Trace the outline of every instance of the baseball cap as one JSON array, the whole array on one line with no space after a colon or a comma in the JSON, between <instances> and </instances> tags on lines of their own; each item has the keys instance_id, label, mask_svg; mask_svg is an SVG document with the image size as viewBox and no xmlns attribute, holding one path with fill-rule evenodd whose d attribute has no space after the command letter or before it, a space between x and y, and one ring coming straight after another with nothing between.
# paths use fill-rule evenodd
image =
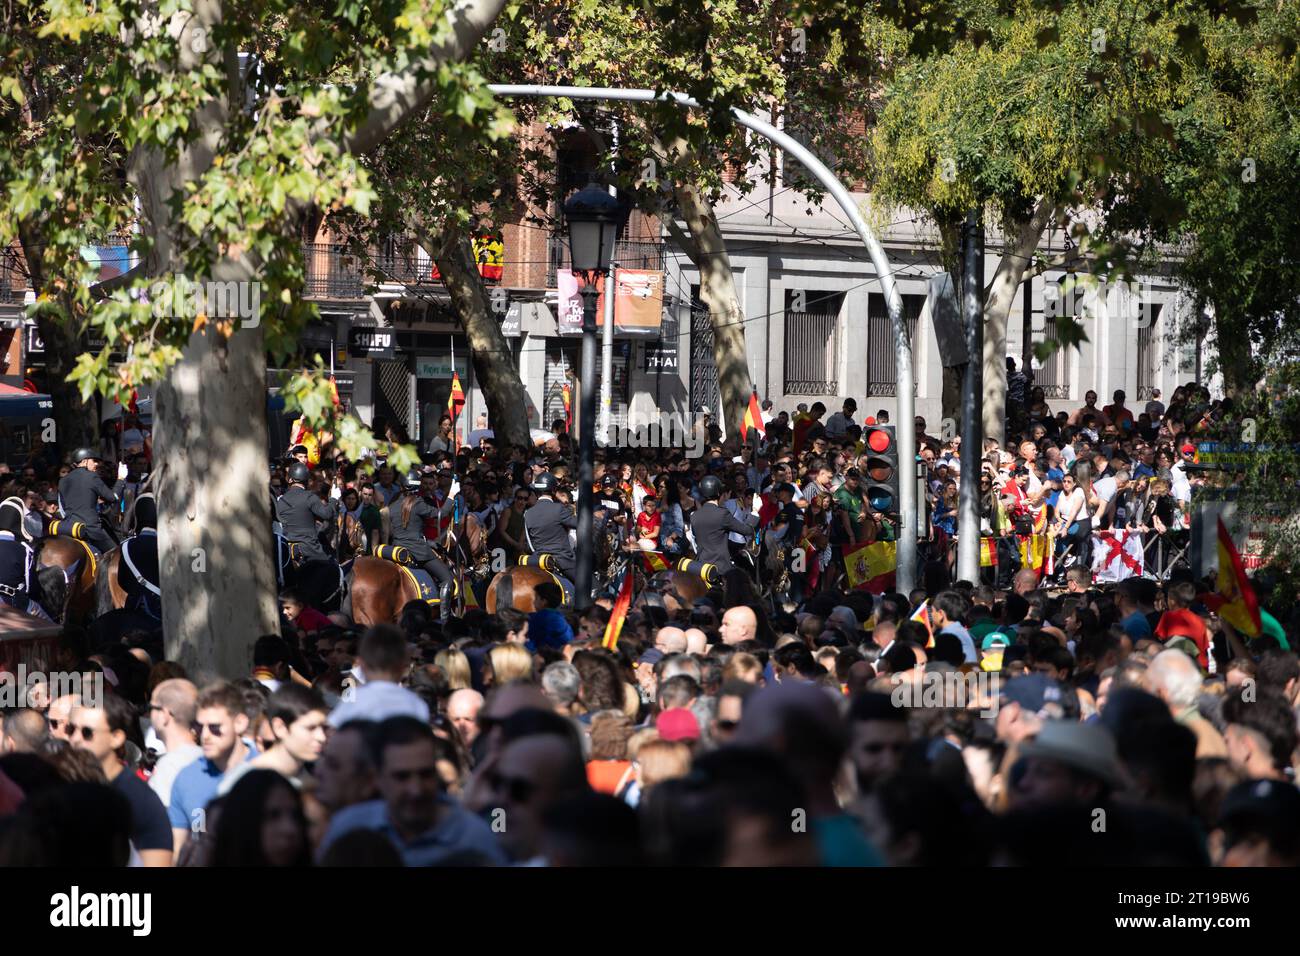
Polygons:
<instances>
[{"instance_id":1,"label":"baseball cap","mask_svg":"<svg viewBox=\"0 0 1300 956\"><path fill-rule=\"evenodd\" d=\"M698 740L700 736L700 730L697 718L688 708L672 708L659 714L656 720L656 728L661 739L668 741L691 741Z\"/></svg>"},{"instance_id":2,"label":"baseball cap","mask_svg":"<svg viewBox=\"0 0 1300 956\"><path fill-rule=\"evenodd\" d=\"M1009 646L1013 643L1013 639L1007 634L1001 630L994 630L987 635L983 640L981 644L981 650L990 650L996 646L1000 646L1004 647Z\"/></svg>"},{"instance_id":3,"label":"baseball cap","mask_svg":"<svg viewBox=\"0 0 1300 956\"><path fill-rule=\"evenodd\" d=\"M1058 682L1041 674L1031 674L1015 678L1003 685L1001 699L1016 703L1026 710L1037 713L1049 703L1060 702L1062 698L1061 689Z\"/></svg>"}]
</instances>

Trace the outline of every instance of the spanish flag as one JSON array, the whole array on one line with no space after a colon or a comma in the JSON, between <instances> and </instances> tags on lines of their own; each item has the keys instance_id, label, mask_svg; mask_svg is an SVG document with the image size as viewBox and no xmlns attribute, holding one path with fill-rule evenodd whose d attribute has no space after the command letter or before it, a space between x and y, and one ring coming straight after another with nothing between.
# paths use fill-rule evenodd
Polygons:
<instances>
[{"instance_id":1,"label":"spanish flag","mask_svg":"<svg viewBox=\"0 0 1300 956\"><path fill-rule=\"evenodd\" d=\"M616 648L622 627L632 601L633 581L632 569L630 567L625 573L602 643L603 647L612 650Z\"/></svg>"},{"instance_id":2,"label":"spanish flag","mask_svg":"<svg viewBox=\"0 0 1300 956\"><path fill-rule=\"evenodd\" d=\"M448 410L452 417L453 423L455 422L464 406L466 401L462 386L457 372L453 371L453 378L448 401Z\"/></svg>"},{"instance_id":3,"label":"spanish flag","mask_svg":"<svg viewBox=\"0 0 1300 956\"><path fill-rule=\"evenodd\" d=\"M928 599L923 602L908 619L922 624L926 629L929 636L927 641L926 648L934 648L934 635L930 618Z\"/></svg>"},{"instance_id":4,"label":"spanish flag","mask_svg":"<svg viewBox=\"0 0 1300 956\"><path fill-rule=\"evenodd\" d=\"M1048 535L1036 534L1018 537L1021 564L1023 568L1027 568L1037 572L1040 578L1043 574L1049 549Z\"/></svg>"},{"instance_id":5,"label":"spanish flag","mask_svg":"<svg viewBox=\"0 0 1300 956\"><path fill-rule=\"evenodd\" d=\"M757 395L756 388L752 393L744 416L741 428L741 440L747 439L751 428L757 431L758 435L765 438L766 432Z\"/></svg>"},{"instance_id":6,"label":"spanish flag","mask_svg":"<svg viewBox=\"0 0 1300 956\"><path fill-rule=\"evenodd\" d=\"M845 547L843 558L850 589L867 591L874 594L880 594L895 586L896 572L896 542L878 542L849 547Z\"/></svg>"},{"instance_id":7,"label":"spanish flag","mask_svg":"<svg viewBox=\"0 0 1300 956\"><path fill-rule=\"evenodd\" d=\"M996 538L988 537L981 537L980 542L980 567L997 567L997 545Z\"/></svg>"},{"instance_id":8,"label":"spanish flag","mask_svg":"<svg viewBox=\"0 0 1300 956\"><path fill-rule=\"evenodd\" d=\"M671 564L660 553L652 551L643 552L643 564L647 573L652 575L661 571L671 570Z\"/></svg>"},{"instance_id":9,"label":"spanish flag","mask_svg":"<svg viewBox=\"0 0 1300 956\"><path fill-rule=\"evenodd\" d=\"M571 398L572 394L571 385L566 382L562 387L561 392L565 416L565 425L567 430L571 432L573 427L572 404Z\"/></svg>"},{"instance_id":10,"label":"spanish flag","mask_svg":"<svg viewBox=\"0 0 1300 956\"><path fill-rule=\"evenodd\" d=\"M797 458L800 453L809 430L814 423L814 419L810 415L804 414L800 414L796 416L793 425L793 455Z\"/></svg>"},{"instance_id":11,"label":"spanish flag","mask_svg":"<svg viewBox=\"0 0 1300 956\"><path fill-rule=\"evenodd\" d=\"M1257 598L1246 576L1240 556L1220 516L1218 520L1218 567L1217 590L1224 600L1217 613L1241 633L1250 637L1258 637L1262 630L1262 623Z\"/></svg>"}]
</instances>

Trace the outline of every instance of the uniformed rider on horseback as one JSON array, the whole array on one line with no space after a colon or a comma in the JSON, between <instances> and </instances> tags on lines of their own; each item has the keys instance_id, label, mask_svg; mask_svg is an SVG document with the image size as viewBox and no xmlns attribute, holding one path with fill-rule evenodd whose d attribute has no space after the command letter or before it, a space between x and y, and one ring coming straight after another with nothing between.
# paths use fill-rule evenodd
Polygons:
<instances>
[{"instance_id":1,"label":"uniformed rider on horseback","mask_svg":"<svg viewBox=\"0 0 1300 956\"><path fill-rule=\"evenodd\" d=\"M23 520L27 510L19 498L12 497L0 502L0 601L21 611L49 619L49 615L29 596L32 586L32 576L35 570L36 553L29 543Z\"/></svg>"},{"instance_id":2,"label":"uniformed rider on horseback","mask_svg":"<svg viewBox=\"0 0 1300 956\"><path fill-rule=\"evenodd\" d=\"M557 480L548 472L544 472L536 477L531 486L538 496L537 501L524 512L525 536L533 554L551 554L553 558L555 569L571 582L576 579L575 554L569 531L577 529L577 521L572 509L554 500ZM585 542L585 547L592 547L592 542Z\"/></svg>"},{"instance_id":3,"label":"uniformed rider on horseback","mask_svg":"<svg viewBox=\"0 0 1300 956\"><path fill-rule=\"evenodd\" d=\"M103 459L92 448L79 448L72 457L76 467L59 481L59 495L62 514L67 520L83 524L82 538L102 554L114 548L114 542L103 526L98 509L98 502L102 500L109 504L117 504L125 483L127 467L124 463L119 466L117 483L111 488L106 485L95 470Z\"/></svg>"},{"instance_id":4,"label":"uniformed rider on horseback","mask_svg":"<svg viewBox=\"0 0 1300 956\"><path fill-rule=\"evenodd\" d=\"M406 549L414 561L437 581L439 589L439 604L440 618L445 621L451 614L453 576L448 566L435 555L424 530L426 520L430 518L442 519L453 514L459 489L457 483L453 483L441 505L431 503L436 491L436 476L427 474L421 477L418 494L402 496L390 509L391 543Z\"/></svg>"},{"instance_id":5,"label":"uniformed rider on horseback","mask_svg":"<svg viewBox=\"0 0 1300 956\"><path fill-rule=\"evenodd\" d=\"M339 501L333 496L327 505L319 497L305 489L309 478L309 467L301 461L295 461L287 470L288 487L276 502L276 516L281 525L284 539L292 545L294 560L321 561L331 561L320 543L316 521L332 522L338 517Z\"/></svg>"},{"instance_id":6,"label":"uniformed rider on horseback","mask_svg":"<svg viewBox=\"0 0 1300 956\"><path fill-rule=\"evenodd\" d=\"M709 475L700 480L699 490L702 503L691 516L690 532L695 545L698 562L713 564L723 579L745 574L734 566L729 547L728 534L733 533L752 537L759 522L760 496L755 495L750 514L743 521L718 504L724 488L717 476Z\"/></svg>"}]
</instances>

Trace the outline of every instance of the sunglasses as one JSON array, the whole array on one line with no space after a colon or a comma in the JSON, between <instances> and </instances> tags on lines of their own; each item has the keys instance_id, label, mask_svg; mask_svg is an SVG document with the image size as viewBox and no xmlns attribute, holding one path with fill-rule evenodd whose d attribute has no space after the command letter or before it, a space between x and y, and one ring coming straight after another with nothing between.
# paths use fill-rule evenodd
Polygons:
<instances>
[{"instance_id":1,"label":"sunglasses","mask_svg":"<svg viewBox=\"0 0 1300 956\"><path fill-rule=\"evenodd\" d=\"M488 775L488 781L493 791L504 794L512 804L527 804L537 789L534 783L524 778L516 777L509 777L495 771Z\"/></svg>"},{"instance_id":2,"label":"sunglasses","mask_svg":"<svg viewBox=\"0 0 1300 956\"><path fill-rule=\"evenodd\" d=\"M205 724L196 722L190 727L196 736L200 736L205 727L212 736L218 738L223 737L224 729L221 724Z\"/></svg>"},{"instance_id":3,"label":"sunglasses","mask_svg":"<svg viewBox=\"0 0 1300 956\"><path fill-rule=\"evenodd\" d=\"M717 720L716 725L719 730L726 732L733 732L738 726L738 721L730 720Z\"/></svg>"},{"instance_id":4,"label":"sunglasses","mask_svg":"<svg viewBox=\"0 0 1300 956\"><path fill-rule=\"evenodd\" d=\"M83 741L89 742L95 738L97 732L96 729L88 726L79 726L69 723L66 728L69 738L75 737L79 732Z\"/></svg>"},{"instance_id":5,"label":"sunglasses","mask_svg":"<svg viewBox=\"0 0 1300 956\"><path fill-rule=\"evenodd\" d=\"M47 721L51 729L57 731L63 725L64 721L52 718Z\"/></svg>"}]
</instances>

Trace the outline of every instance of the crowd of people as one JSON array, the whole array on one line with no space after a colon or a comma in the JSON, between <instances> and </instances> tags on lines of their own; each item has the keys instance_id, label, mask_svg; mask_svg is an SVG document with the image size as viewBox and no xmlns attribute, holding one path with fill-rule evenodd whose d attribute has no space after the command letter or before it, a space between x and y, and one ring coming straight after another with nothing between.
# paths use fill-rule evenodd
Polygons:
<instances>
[{"instance_id":1,"label":"crowd of people","mask_svg":"<svg viewBox=\"0 0 1300 956\"><path fill-rule=\"evenodd\" d=\"M827 419L821 403L768 417L761 441L688 459L681 450L602 449L595 468L597 525L624 549L675 561L723 541L750 591L716 588L692 604L637 600L612 639L613 582L582 612L543 587L539 611L450 609L448 601L408 603L395 624L363 628L290 589L281 595L282 632L258 638L248 674L193 674L166 658L159 630L66 629L50 671L71 670L104 685L102 696L57 696L39 686L0 726L0 865L93 863L107 865L826 865L1300 865L1298 609L1278 606L1259 578L1260 634L1248 637L1219 616L1186 562L1099 587L1087 549L1093 529L1132 529L1177 547L1186 530L1196 439L1225 407L1194 384L1134 415L1118 392L1110 405L1056 413L1013 367L1007 443L981 449L982 538L1052 532L1054 567L997 562L974 581L954 580L955 496L963 449L914 422L932 512L915 591L871 593L850 586L844 551L897 537L897 519L863 495L863 427L852 399ZM370 554L415 528L436 546L448 519L470 512L510 564L537 547L539 506L549 528L566 528L576 496L571 439L560 426L540 448L497 448L491 437L426 453L423 478L299 450L271 472L274 501L305 491L323 554ZM431 550L429 558L460 574L457 553Z\"/></svg>"}]
</instances>

